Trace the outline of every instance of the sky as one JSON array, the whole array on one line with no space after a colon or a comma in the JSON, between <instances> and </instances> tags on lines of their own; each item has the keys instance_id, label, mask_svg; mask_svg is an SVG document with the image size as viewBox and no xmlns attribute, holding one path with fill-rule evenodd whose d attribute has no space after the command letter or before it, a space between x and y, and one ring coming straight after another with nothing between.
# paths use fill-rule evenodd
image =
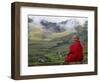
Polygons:
<instances>
[{"instance_id":1,"label":"sky","mask_svg":"<svg viewBox=\"0 0 100 82\"><path fill-rule=\"evenodd\" d=\"M44 27L40 22L41 20L45 20L49 22L56 23L61 27L65 29L66 29L67 32L68 30L71 31L75 32L75 26L79 25L83 26L86 20L87 22L88 18L86 17L80 17L70 16L72 17L66 16L48 16L44 15L46 16L42 15L43 16L39 15L29 15L27 16L33 20L34 21L29 24L31 28L36 27L37 28L41 28L41 30L43 26ZM61 24L61 22L66 21L68 20L69 21L65 24Z\"/></svg>"},{"instance_id":2,"label":"sky","mask_svg":"<svg viewBox=\"0 0 100 82\"><path fill-rule=\"evenodd\" d=\"M43 21L43 19L48 21L51 22L56 22L56 23L64 21L69 20L71 19L76 20L80 22L80 24L82 24L88 19L85 17L73 17L75 16L71 17L69 17L65 16L67 17L61 16L55 16L57 17L53 16L44 16L36 15L38 16L34 15L29 15L28 17L34 20L34 23L39 23L42 19Z\"/></svg>"}]
</instances>

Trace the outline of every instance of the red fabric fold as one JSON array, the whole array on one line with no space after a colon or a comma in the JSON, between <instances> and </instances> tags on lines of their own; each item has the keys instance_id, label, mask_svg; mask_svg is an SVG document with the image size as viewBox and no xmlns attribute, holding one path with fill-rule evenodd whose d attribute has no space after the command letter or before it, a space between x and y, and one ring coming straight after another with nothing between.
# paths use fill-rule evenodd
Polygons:
<instances>
[{"instance_id":1,"label":"red fabric fold","mask_svg":"<svg viewBox=\"0 0 100 82\"><path fill-rule=\"evenodd\" d=\"M69 53L67 54L66 55L64 62L73 62L82 61L83 59L83 48L79 40L75 42L71 45L70 45L69 49Z\"/></svg>"}]
</instances>

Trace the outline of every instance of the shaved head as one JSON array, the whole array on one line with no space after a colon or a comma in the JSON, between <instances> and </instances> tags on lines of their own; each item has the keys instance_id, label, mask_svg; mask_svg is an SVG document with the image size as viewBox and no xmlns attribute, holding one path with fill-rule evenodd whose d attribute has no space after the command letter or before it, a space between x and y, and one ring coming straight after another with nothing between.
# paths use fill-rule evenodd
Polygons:
<instances>
[{"instance_id":1,"label":"shaved head","mask_svg":"<svg viewBox=\"0 0 100 82\"><path fill-rule=\"evenodd\" d=\"M72 40L75 41L79 40L79 36L77 35L72 35Z\"/></svg>"}]
</instances>

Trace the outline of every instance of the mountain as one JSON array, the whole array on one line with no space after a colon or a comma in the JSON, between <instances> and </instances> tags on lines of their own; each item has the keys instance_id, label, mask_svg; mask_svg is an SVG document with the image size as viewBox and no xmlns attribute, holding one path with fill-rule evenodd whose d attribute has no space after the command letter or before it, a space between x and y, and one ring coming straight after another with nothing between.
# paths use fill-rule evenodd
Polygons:
<instances>
[{"instance_id":1,"label":"mountain","mask_svg":"<svg viewBox=\"0 0 100 82\"><path fill-rule=\"evenodd\" d=\"M54 22L49 22L45 20L41 20L40 24L41 22L41 25L45 26L43 28L43 29L49 32L61 32L65 31L65 29L61 27L58 23Z\"/></svg>"},{"instance_id":2,"label":"mountain","mask_svg":"<svg viewBox=\"0 0 100 82\"><path fill-rule=\"evenodd\" d=\"M84 31L86 32L83 33L87 32L86 33L88 32L84 30L88 29L87 28L87 26L88 22L85 22L83 26L79 23L79 21L72 19L68 19L64 21L58 22L53 22L42 19L42 20L39 21L41 22L33 22L29 23L28 27L29 26L28 32L30 33L28 33L30 41L31 40L42 40L49 41L55 38L59 38L65 36L66 36L72 33L79 33L77 34L81 33L82 37L83 35L84 34L80 32Z\"/></svg>"},{"instance_id":3,"label":"mountain","mask_svg":"<svg viewBox=\"0 0 100 82\"><path fill-rule=\"evenodd\" d=\"M73 19L68 19L70 20L67 20L59 22L52 22L45 20L41 20L40 23L43 27L44 30L50 32L65 32L63 31L71 32L75 32L76 30L75 31L75 26L79 25L78 24L78 22L77 21Z\"/></svg>"}]
</instances>

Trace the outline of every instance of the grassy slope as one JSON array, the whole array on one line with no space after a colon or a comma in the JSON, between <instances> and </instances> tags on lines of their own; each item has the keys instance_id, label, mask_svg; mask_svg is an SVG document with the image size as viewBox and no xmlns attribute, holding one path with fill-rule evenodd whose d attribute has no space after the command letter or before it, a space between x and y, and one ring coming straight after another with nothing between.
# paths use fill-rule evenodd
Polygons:
<instances>
[{"instance_id":1,"label":"grassy slope","mask_svg":"<svg viewBox=\"0 0 100 82\"><path fill-rule=\"evenodd\" d=\"M33 39L34 37L41 38L41 39L34 40L34 39L29 40L29 45L28 43L29 47L29 53L28 51L29 55L29 65L33 65L44 64L48 64L57 63L62 64L65 56L68 51L68 47L71 41L70 42L70 38L72 34L67 35L69 34L66 33L64 32L62 33L54 33L50 35L49 36L49 41L48 39L44 39L40 36L36 37L38 36L34 36ZM87 50L86 48L85 51L86 53L87 51ZM87 53L85 55L86 58ZM83 61L85 62L88 60ZM40 31L39 33L41 34ZM36 33L38 33L37 31Z\"/></svg>"}]
</instances>

